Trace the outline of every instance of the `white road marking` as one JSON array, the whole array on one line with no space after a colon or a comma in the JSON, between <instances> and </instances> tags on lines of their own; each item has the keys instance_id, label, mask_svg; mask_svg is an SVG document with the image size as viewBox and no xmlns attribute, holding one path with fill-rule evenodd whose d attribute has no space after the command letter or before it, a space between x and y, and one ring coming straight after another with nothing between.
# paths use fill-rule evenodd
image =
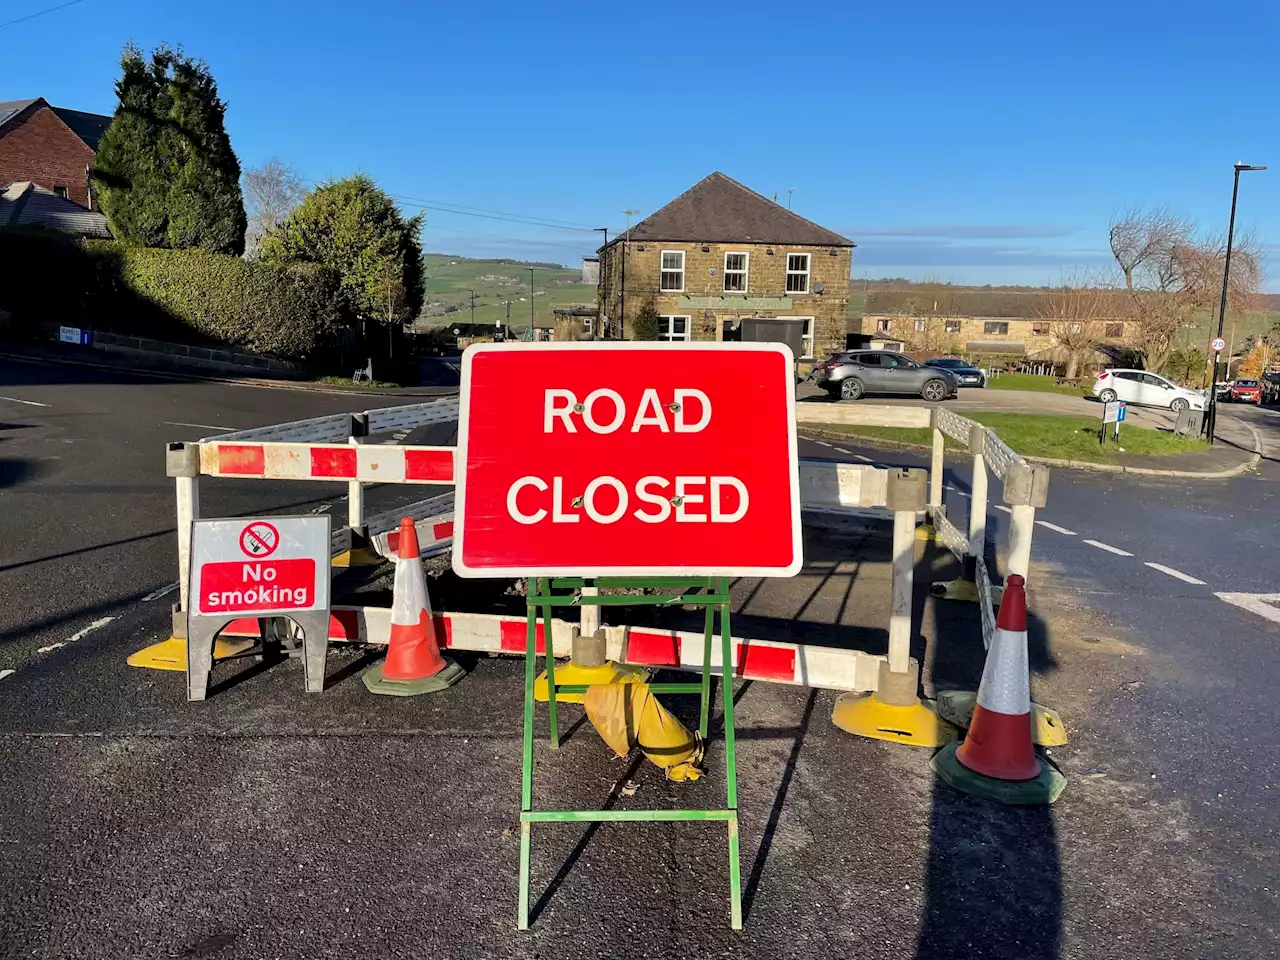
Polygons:
<instances>
[{"instance_id":1,"label":"white road marking","mask_svg":"<svg viewBox=\"0 0 1280 960\"><path fill-rule=\"evenodd\" d=\"M17 671L13 669L4 669L0 671L0 681L14 674Z\"/></svg>"},{"instance_id":2,"label":"white road marking","mask_svg":"<svg viewBox=\"0 0 1280 960\"><path fill-rule=\"evenodd\" d=\"M232 432L237 428L233 428L225 426L183 422L175 422L165 421L164 424L182 427L187 427L203 429L209 429L224 432Z\"/></svg>"},{"instance_id":3,"label":"white road marking","mask_svg":"<svg viewBox=\"0 0 1280 960\"><path fill-rule=\"evenodd\" d=\"M839 447L833 448L838 452L847 455L853 455L851 451L847 449Z\"/></svg>"},{"instance_id":4,"label":"white road marking","mask_svg":"<svg viewBox=\"0 0 1280 960\"><path fill-rule=\"evenodd\" d=\"M1145 565L1151 568L1182 581L1196 585L1205 585L1205 582L1196 578L1164 565L1152 562L1145 562Z\"/></svg>"},{"instance_id":5,"label":"white road marking","mask_svg":"<svg viewBox=\"0 0 1280 960\"><path fill-rule=\"evenodd\" d=\"M862 462L869 463L873 463L872 459L864 455L858 454L852 454L856 459Z\"/></svg>"},{"instance_id":6,"label":"white road marking","mask_svg":"<svg viewBox=\"0 0 1280 960\"><path fill-rule=\"evenodd\" d=\"M1001 510L1003 512L1011 514L1011 508L1001 504L994 504L995 509Z\"/></svg>"},{"instance_id":7,"label":"white road marking","mask_svg":"<svg viewBox=\"0 0 1280 960\"><path fill-rule=\"evenodd\" d=\"M393 433L393 437L397 442L402 441L408 436L411 431L409 430L401 430Z\"/></svg>"},{"instance_id":8,"label":"white road marking","mask_svg":"<svg viewBox=\"0 0 1280 960\"><path fill-rule=\"evenodd\" d=\"M818 444L827 447L832 447L831 443L821 440L815 440L814 442Z\"/></svg>"},{"instance_id":9,"label":"white road marking","mask_svg":"<svg viewBox=\"0 0 1280 960\"><path fill-rule=\"evenodd\" d=\"M1036 524L1064 535L1071 536L1076 536L1075 532L1047 521L1037 519Z\"/></svg>"},{"instance_id":10,"label":"white road marking","mask_svg":"<svg viewBox=\"0 0 1280 960\"><path fill-rule=\"evenodd\" d=\"M1256 614L1274 622L1280 623L1280 609L1271 604L1280 602L1280 594L1255 594L1219 592L1214 595L1224 601Z\"/></svg>"},{"instance_id":11,"label":"white road marking","mask_svg":"<svg viewBox=\"0 0 1280 960\"><path fill-rule=\"evenodd\" d=\"M48 407L51 405L12 397L0 397L0 400L2 400L39 407Z\"/></svg>"},{"instance_id":12,"label":"white road marking","mask_svg":"<svg viewBox=\"0 0 1280 960\"><path fill-rule=\"evenodd\" d=\"M175 582L158 589L147 595L142 598L143 602L148 602L164 596L178 589L180 584Z\"/></svg>"},{"instance_id":13,"label":"white road marking","mask_svg":"<svg viewBox=\"0 0 1280 960\"><path fill-rule=\"evenodd\" d=\"M63 641L37 648L36 653L45 653L68 646L82 639L90 633L116 619L110 616L96 620L88 626L69 637Z\"/></svg>"},{"instance_id":14,"label":"white road marking","mask_svg":"<svg viewBox=\"0 0 1280 960\"><path fill-rule=\"evenodd\" d=\"M1132 553L1123 550L1095 540L1085 539L1083 542L1099 549L1121 556L1128 557L1133 557Z\"/></svg>"}]
</instances>

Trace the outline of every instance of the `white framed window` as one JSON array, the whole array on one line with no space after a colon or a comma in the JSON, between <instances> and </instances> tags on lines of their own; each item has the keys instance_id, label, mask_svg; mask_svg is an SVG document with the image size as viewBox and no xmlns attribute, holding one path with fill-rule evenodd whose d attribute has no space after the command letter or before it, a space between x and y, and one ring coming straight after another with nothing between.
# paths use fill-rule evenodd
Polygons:
<instances>
[{"instance_id":1,"label":"white framed window","mask_svg":"<svg viewBox=\"0 0 1280 960\"><path fill-rule=\"evenodd\" d=\"M668 316L659 316L658 339L663 341L676 342L683 342L691 340L691 316L670 315Z\"/></svg>"},{"instance_id":2,"label":"white framed window","mask_svg":"<svg viewBox=\"0 0 1280 960\"><path fill-rule=\"evenodd\" d=\"M585 318L582 320L583 332L585 334L593 334L593 320L590 318Z\"/></svg>"},{"instance_id":3,"label":"white framed window","mask_svg":"<svg viewBox=\"0 0 1280 960\"><path fill-rule=\"evenodd\" d=\"M962 321L957 319L955 320L945 320L945 332L948 334L957 334L961 333Z\"/></svg>"},{"instance_id":4,"label":"white framed window","mask_svg":"<svg viewBox=\"0 0 1280 960\"><path fill-rule=\"evenodd\" d=\"M785 286L785 292L790 293L808 293L809 289L810 267L810 255L806 253L789 253L787 256Z\"/></svg>"},{"instance_id":5,"label":"white framed window","mask_svg":"<svg viewBox=\"0 0 1280 960\"><path fill-rule=\"evenodd\" d=\"M914 328L915 332L925 332L927 327L927 320L923 318L916 318L914 321Z\"/></svg>"},{"instance_id":6,"label":"white framed window","mask_svg":"<svg viewBox=\"0 0 1280 960\"><path fill-rule=\"evenodd\" d=\"M876 321L876 331L882 333L887 333L892 331L893 325L892 319L888 318L881 318Z\"/></svg>"},{"instance_id":7,"label":"white framed window","mask_svg":"<svg viewBox=\"0 0 1280 960\"><path fill-rule=\"evenodd\" d=\"M748 270L749 254L745 252L729 252L724 254L723 273L723 292L729 292L746 293L748 288Z\"/></svg>"},{"instance_id":8,"label":"white framed window","mask_svg":"<svg viewBox=\"0 0 1280 960\"><path fill-rule=\"evenodd\" d=\"M661 254L660 289L665 292L684 292L685 255L684 251L676 250L662 250Z\"/></svg>"},{"instance_id":9,"label":"white framed window","mask_svg":"<svg viewBox=\"0 0 1280 960\"><path fill-rule=\"evenodd\" d=\"M778 317L777 320L803 321L801 357L796 358L805 360L814 358L814 317Z\"/></svg>"}]
</instances>

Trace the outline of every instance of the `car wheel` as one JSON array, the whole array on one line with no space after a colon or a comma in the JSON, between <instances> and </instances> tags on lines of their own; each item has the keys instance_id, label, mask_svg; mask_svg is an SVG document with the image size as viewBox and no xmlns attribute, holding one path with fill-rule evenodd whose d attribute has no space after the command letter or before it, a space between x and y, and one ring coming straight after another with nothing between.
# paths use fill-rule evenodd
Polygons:
<instances>
[{"instance_id":1,"label":"car wheel","mask_svg":"<svg viewBox=\"0 0 1280 960\"><path fill-rule=\"evenodd\" d=\"M863 395L863 386L858 379L851 377L842 381L840 387L840 398L846 400L857 400Z\"/></svg>"},{"instance_id":2,"label":"car wheel","mask_svg":"<svg viewBox=\"0 0 1280 960\"><path fill-rule=\"evenodd\" d=\"M922 399L932 402L937 402L947 398L950 392L948 385L945 381L938 379L933 379L926 382L923 386L921 392Z\"/></svg>"},{"instance_id":3,"label":"car wheel","mask_svg":"<svg viewBox=\"0 0 1280 960\"><path fill-rule=\"evenodd\" d=\"M1104 389L1098 396L1099 400L1104 403L1110 403L1116 401L1117 395L1115 391L1111 389Z\"/></svg>"},{"instance_id":4,"label":"car wheel","mask_svg":"<svg viewBox=\"0 0 1280 960\"><path fill-rule=\"evenodd\" d=\"M1171 411L1178 414L1188 409L1189 405L1188 401L1182 398L1176 398L1171 402L1170 407Z\"/></svg>"}]
</instances>

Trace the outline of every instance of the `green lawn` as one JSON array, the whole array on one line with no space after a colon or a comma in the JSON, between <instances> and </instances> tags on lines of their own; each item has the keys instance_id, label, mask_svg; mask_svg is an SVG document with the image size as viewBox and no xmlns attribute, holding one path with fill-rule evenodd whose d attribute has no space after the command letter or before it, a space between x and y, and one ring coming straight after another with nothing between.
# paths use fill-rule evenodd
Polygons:
<instances>
[{"instance_id":1,"label":"green lawn","mask_svg":"<svg viewBox=\"0 0 1280 960\"><path fill-rule=\"evenodd\" d=\"M1129 455L1165 455L1197 452L1209 448L1205 442L1196 438L1180 437L1169 432L1122 426L1120 444L1109 441L1105 447L1100 447L1098 441L1099 422L1095 419L1079 417L1008 413L977 413L966 416L992 428L1014 450L1022 455L1114 464L1120 447ZM931 443L931 430L834 425L823 425L822 431L925 446ZM947 448L959 449L963 446L948 438Z\"/></svg>"},{"instance_id":2,"label":"green lawn","mask_svg":"<svg viewBox=\"0 0 1280 960\"><path fill-rule=\"evenodd\" d=\"M1084 388L1059 385L1053 376L1016 373L1001 373L988 382L987 389L1015 390L1052 393L1077 397L1088 395L1089 391Z\"/></svg>"}]
</instances>

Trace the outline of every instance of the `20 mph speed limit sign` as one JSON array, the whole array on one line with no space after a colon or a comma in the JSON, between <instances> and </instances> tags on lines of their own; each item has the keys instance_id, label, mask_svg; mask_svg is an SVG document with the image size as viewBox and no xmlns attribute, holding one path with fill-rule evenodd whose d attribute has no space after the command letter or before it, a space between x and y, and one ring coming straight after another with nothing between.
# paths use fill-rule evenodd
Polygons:
<instances>
[{"instance_id":1,"label":"20 mph speed limit sign","mask_svg":"<svg viewBox=\"0 0 1280 960\"><path fill-rule=\"evenodd\" d=\"M794 368L792 352L784 345L757 343L686 346L664 343L475 344L464 353L456 483L453 567L461 576L611 575L792 576L802 565L794 405Z\"/></svg>"},{"instance_id":2,"label":"20 mph speed limit sign","mask_svg":"<svg viewBox=\"0 0 1280 960\"><path fill-rule=\"evenodd\" d=\"M1211 339L1211 348L1215 353L1219 353L1225 349L1226 346L1225 339L1218 337Z\"/></svg>"}]
</instances>

